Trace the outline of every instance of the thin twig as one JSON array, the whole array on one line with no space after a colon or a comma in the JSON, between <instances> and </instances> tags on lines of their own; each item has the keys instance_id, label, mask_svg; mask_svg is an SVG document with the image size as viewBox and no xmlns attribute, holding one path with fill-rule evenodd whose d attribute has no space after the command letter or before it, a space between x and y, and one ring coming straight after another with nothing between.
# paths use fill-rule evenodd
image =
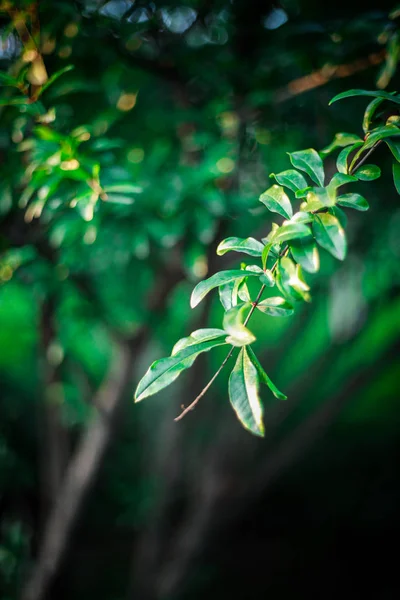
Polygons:
<instances>
[{"instance_id":1,"label":"thin twig","mask_svg":"<svg viewBox=\"0 0 400 600\"><path fill-rule=\"evenodd\" d=\"M382 140L378 140L369 150L361 159L356 165L351 164L349 170L349 174L351 174L355 171L361 166L362 166L369 157L376 149L382 142Z\"/></svg>"}]
</instances>

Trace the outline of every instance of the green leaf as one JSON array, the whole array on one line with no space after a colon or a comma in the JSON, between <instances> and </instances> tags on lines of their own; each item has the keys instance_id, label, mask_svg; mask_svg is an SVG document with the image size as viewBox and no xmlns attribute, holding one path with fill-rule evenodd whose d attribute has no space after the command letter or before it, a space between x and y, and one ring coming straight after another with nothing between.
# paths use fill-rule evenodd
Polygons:
<instances>
[{"instance_id":1,"label":"green leaf","mask_svg":"<svg viewBox=\"0 0 400 600\"><path fill-rule=\"evenodd\" d=\"M107 193L135 194L141 193L143 192L143 188L134 184L128 183L118 183L110 185L104 187L104 191Z\"/></svg>"},{"instance_id":2,"label":"green leaf","mask_svg":"<svg viewBox=\"0 0 400 600\"><path fill-rule=\"evenodd\" d=\"M294 192L301 189L305 188L307 186L307 182L303 175L297 171L292 169L290 169L277 174L272 173L270 176L276 179L277 183L282 186L288 187L290 189Z\"/></svg>"},{"instance_id":3,"label":"green leaf","mask_svg":"<svg viewBox=\"0 0 400 600\"><path fill-rule=\"evenodd\" d=\"M244 272L243 270L228 270L219 272L207 279L198 283L194 289L191 296L190 304L192 308L198 305L205 296L213 289L222 285L224 285L236 279L243 279L243 277L254 276L260 275L257 273L249 271Z\"/></svg>"},{"instance_id":4,"label":"green leaf","mask_svg":"<svg viewBox=\"0 0 400 600\"><path fill-rule=\"evenodd\" d=\"M340 187L349 183L357 181L357 177L343 173L339 172L334 175L328 185L328 187L335 190L339 187Z\"/></svg>"},{"instance_id":5,"label":"green leaf","mask_svg":"<svg viewBox=\"0 0 400 600\"><path fill-rule=\"evenodd\" d=\"M222 255L230 251L240 252L248 254L252 256L257 257L261 256L265 245L251 237L245 239L241 238L233 237L229 237L222 241L219 245L216 251L218 255Z\"/></svg>"},{"instance_id":6,"label":"green leaf","mask_svg":"<svg viewBox=\"0 0 400 600\"><path fill-rule=\"evenodd\" d=\"M225 310L228 310L237 304L238 290L240 279L236 279L224 285L222 285L218 288L219 296L221 303Z\"/></svg>"},{"instance_id":7,"label":"green leaf","mask_svg":"<svg viewBox=\"0 0 400 600\"><path fill-rule=\"evenodd\" d=\"M363 146L362 146L357 154L353 159L357 157L364 151L375 145L378 141L383 140L387 138L395 137L400 135L400 129L394 125L387 125L379 127L371 131L367 136Z\"/></svg>"},{"instance_id":8,"label":"green leaf","mask_svg":"<svg viewBox=\"0 0 400 600\"><path fill-rule=\"evenodd\" d=\"M308 212L302 211L298 211L300 212L295 213L289 222L294 223L299 223L308 224L312 222L314 217L313 215Z\"/></svg>"},{"instance_id":9,"label":"green leaf","mask_svg":"<svg viewBox=\"0 0 400 600\"><path fill-rule=\"evenodd\" d=\"M368 165L363 165L355 171L355 175L359 180L366 181L371 181L379 178L381 174L381 170L378 166L370 164L366 164Z\"/></svg>"},{"instance_id":10,"label":"green leaf","mask_svg":"<svg viewBox=\"0 0 400 600\"><path fill-rule=\"evenodd\" d=\"M297 191L296 191L295 195L296 199L304 198L307 197L308 193L314 188L312 186L308 186L304 188Z\"/></svg>"},{"instance_id":11,"label":"green leaf","mask_svg":"<svg viewBox=\"0 0 400 600\"><path fill-rule=\"evenodd\" d=\"M292 240L289 244L292 256L297 263L301 265L304 270L310 273L314 273L318 271L320 265L318 249L312 237L296 240Z\"/></svg>"},{"instance_id":12,"label":"green leaf","mask_svg":"<svg viewBox=\"0 0 400 600\"><path fill-rule=\"evenodd\" d=\"M255 337L250 330L245 327L243 323L244 314L251 306L251 302L245 302L233 307L224 314L223 323L223 328L230 336L226 338L226 342L232 344L230 345L241 347L249 344L255 341Z\"/></svg>"},{"instance_id":13,"label":"green leaf","mask_svg":"<svg viewBox=\"0 0 400 600\"><path fill-rule=\"evenodd\" d=\"M250 345L246 349L249 357L251 361L256 368L261 382L268 386L271 391L276 398L282 400L286 400L287 396L281 392L279 390L272 381L267 374L258 360Z\"/></svg>"},{"instance_id":14,"label":"green leaf","mask_svg":"<svg viewBox=\"0 0 400 600\"><path fill-rule=\"evenodd\" d=\"M357 148L363 145L363 141L355 144L350 147L344 148L339 154L337 158L336 165L339 172L344 174L348 174L348 158L351 153Z\"/></svg>"},{"instance_id":15,"label":"green leaf","mask_svg":"<svg viewBox=\"0 0 400 600\"><path fill-rule=\"evenodd\" d=\"M0 83L4 86L19 87L19 80L11 76L6 73L0 71Z\"/></svg>"},{"instance_id":16,"label":"green leaf","mask_svg":"<svg viewBox=\"0 0 400 600\"><path fill-rule=\"evenodd\" d=\"M327 187L313 187L311 191L307 195L307 204L320 204L324 207L334 206L336 199L336 195L335 188L329 186Z\"/></svg>"},{"instance_id":17,"label":"green leaf","mask_svg":"<svg viewBox=\"0 0 400 600\"><path fill-rule=\"evenodd\" d=\"M324 184L324 169L322 160L316 150L310 148L302 151L294 152L289 154L290 159L293 166L307 173L318 185L323 186Z\"/></svg>"},{"instance_id":18,"label":"green leaf","mask_svg":"<svg viewBox=\"0 0 400 600\"><path fill-rule=\"evenodd\" d=\"M272 243L269 243L264 246L261 259L262 259L262 264L264 270L266 268L268 256L271 249L273 245Z\"/></svg>"},{"instance_id":19,"label":"green leaf","mask_svg":"<svg viewBox=\"0 0 400 600\"><path fill-rule=\"evenodd\" d=\"M400 166L397 162L393 162L392 170L394 183L397 193L400 194Z\"/></svg>"},{"instance_id":20,"label":"green leaf","mask_svg":"<svg viewBox=\"0 0 400 600\"><path fill-rule=\"evenodd\" d=\"M182 371L192 366L195 360L200 353L207 351L216 346L224 345L226 342L222 336L217 338L212 339L188 346L173 356L161 359L153 363L138 384L135 394L135 402L139 402L145 398L156 393L170 384L180 375Z\"/></svg>"},{"instance_id":21,"label":"green leaf","mask_svg":"<svg viewBox=\"0 0 400 600\"><path fill-rule=\"evenodd\" d=\"M261 301L257 304L256 308L262 312L268 315L276 317L289 316L293 314L294 312L293 306L282 297L271 297Z\"/></svg>"},{"instance_id":22,"label":"green leaf","mask_svg":"<svg viewBox=\"0 0 400 600\"><path fill-rule=\"evenodd\" d=\"M359 211L364 211L368 210L369 206L368 202L364 197L359 194L355 193L348 193L337 198L337 203L342 206L349 208L352 208Z\"/></svg>"},{"instance_id":23,"label":"green leaf","mask_svg":"<svg viewBox=\"0 0 400 600\"><path fill-rule=\"evenodd\" d=\"M311 231L309 227L302 223L295 223L287 222L280 227L275 234L274 241L281 243L288 240L302 238L311 235Z\"/></svg>"},{"instance_id":24,"label":"green leaf","mask_svg":"<svg viewBox=\"0 0 400 600\"><path fill-rule=\"evenodd\" d=\"M363 130L366 135L369 132L371 123L374 116L378 107L384 102L385 98L376 98L370 102L367 107L364 114L362 125Z\"/></svg>"},{"instance_id":25,"label":"green leaf","mask_svg":"<svg viewBox=\"0 0 400 600\"><path fill-rule=\"evenodd\" d=\"M286 218L290 218L293 213L292 207L290 201L288 197L284 191L283 187L277 185L273 185L260 196L259 200L272 212L277 213Z\"/></svg>"},{"instance_id":26,"label":"green leaf","mask_svg":"<svg viewBox=\"0 0 400 600\"><path fill-rule=\"evenodd\" d=\"M336 149L345 147L358 142L364 143L358 135L346 133L337 133L334 138L332 142L328 146L321 150L319 154L325 157Z\"/></svg>"},{"instance_id":27,"label":"green leaf","mask_svg":"<svg viewBox=\"0 0 400 600\"><path fill-rule=\"evenodd\" d=\"M336 206L328 208L328 212L335 217L336 217L343 229L345 229L347 225L347 217L345 213L340 207L336 205Z\"/></svg>"},{"instance_id":28,"label":"green leaf","mask_svg":"<svg viewBox=\"0 0 400 600\"><path fill-rule=\"evenodd\" d=\"M397 162L400 162L400 142L396 140L387 139L386 142L387 146L388 146Z\"/></svg>"},{"instance_id":29,"label":"green leaf","mask_svg":"<svg viewBox=\"0 0 400 600\"><path fill-rule=\"evenodd\" d=\"M353 89L341 93L335 96L331 100L328 105L330 105L339 100L350 97L359 96L368 96L376 98L380 98L388 100L397 104L400 104L400 97L394 96L390 93L382 91L369 91L357 89Z\"/></svg>"},{"instance_id":30,"label":"green leaf","mask_svg":"<svg viewBox=\"0 0 400 600\"><path fill-rule=\"evenodd\" d=\"M265 270L263 274L259 277L259 281L264 285L267 287L272 287L275 285L275 281L273 273L269 270Z\"/></svg>"},{"instance_id":31,"label":"green leaf","mask_svg":"<svg viewBox=\"0 0 400 600\"><path fill-rule=\"evenodd\" d=\"M315 217L313 224L313 229L314 235L319 245L325 249L335 257L341 260L345 259L347 247L344 231L337 218L330 214L320 214Z\"/></svg>"},{"instance_id":32,"label":"green leaf","mask_svg":"<svg viewBox=\"0 0 400 600\"><path fill-rule=\"evenodd\" d=\"M227 335L223 329L211 328L206 328L204 329L200 329L193 332L187 337L180 339L174 346L170 355L173 356L187 347L192 346L201 342L212 340Z\"/></svg>"},{"instance_id":33,"label":"green leaf","mask_svg":"<svg viewBox=\"0 0 400 600\"><path fill-rule=\"evenodd\" d=\"M228 387L230 402L239 420L245 428L254 434L262 437L264 436L263 409L259 396L259 380L258 371L250 359L246 348L242 348L239 353L234 367L230 375Z\"/></svg>"},{"instance_id":34,"label":"green leaf","mask_svg":"<svg viewBox=\"0 0 400 600\"><path fill-rule=\"evenodd\" d=\"M44 85L40 88L37 97L41 96L46 89L47 89L60 77L64 74L74 69L74 65L68 65L58 71L51 76Z\"/></svg>"},{"instance_id":35,"label":"green leaf","mask_svg":"<svg viewBox=\"0 0 400 600\"><path fill-rule=\"evenodd\" d=\"M302 300L308 301L310 300L309 287L304 280L302 274L300 265L296 265L289 257L283 257L279 262L276 277L276 282L279 289L291 302Z\"/></svg>"}]
</instances>

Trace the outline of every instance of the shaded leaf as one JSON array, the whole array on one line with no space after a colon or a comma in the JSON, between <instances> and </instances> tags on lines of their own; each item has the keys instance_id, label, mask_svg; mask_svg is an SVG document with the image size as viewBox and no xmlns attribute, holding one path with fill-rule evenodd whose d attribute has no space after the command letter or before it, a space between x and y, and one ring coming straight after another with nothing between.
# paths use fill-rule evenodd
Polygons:
<instances>
[{"instance_id":1,"label":"shaded leaf","mask_svg":"<svg viewBox=\"0 0 400 600\"><path fill-rule=\"evenodd\" d=\"M390 93L382 91L369 91L357 89L352 89L338 94L332 98L328 105L330 105L339 100L344 99L349 97L360 96L366 96L385 99L400 105L400 97L394 95Z\"/></svg>"},{"instance_id":2,"label":"shaded leaf","mask_svg":"<svg viewBox=\"0 0 400 600\"><path fill-rule=\"evenodd\" d=\"M265 270L263 274L259 277L260 282L264 285L268 287L272 287L275 285L275 281L273 273L269 270Z\"/></svg>"},{"instance_id":3,"label":"shaded leaf","mask_svg":"<svg viewBox=\"0 0 400 600\"><path fill-rule=\"evenodd\" d=\"M370 102L367 107L364 114L362 125L363 130L365 134L370 130L370 126L377 109L385 100L385 98L376 98Z\"/></svg>"},{"instance_id":4,"label":"shaded leaf","mask_svg":"<svg viewBox=\"0 0 400 600\"><path fill-rule=\"evenodd\" d=\"M397 193L400 194L400 166L397 162L393 162L392 170L394 183Z\"/></svg>"},{"instance_id":5,"label":"shaded leaf","mask_svg":"<svg viewBox=\"0 0 400 600\"><path fill-rule=\"evenodd\" d=\"M264 436L263 409L258 393L259 385L259 378L257 369L249 358L246 348L242 348L239 353L234 367L230 375L228 387L230 402L239 420L245 428L254 434L262 437Z\"/></svg>"},{"instance_id":6,"label":"shaded leaf","mask_svg":"<svg viewBox=\"0 0 400 600\"><path fill-rule=\"evenodd\" d=\"M358 142L363 142L361 138L357 135L348 133L336 133L332 142L326 147L320 151L320 155L326 156L338 148L342 148Z\"/></svg>"},{"instance_id":7,"label":"shaded leaf","mask_svg":"<svg viewBox=\"0 0 400 600\"><path fill-rule=\"evenodd\" d=\"M394 157L397 161L398 162L400 162L400 142L397 140L387 139L385 142L391 151Z\"/></svg>"},{"instance_id":8,"label":"shaded leaf","mask_svg":"<svg viewBox=\"0 0 400 600\"><path fill-rule=\"evenodd\" d=\"M340 260L344 260L346 255L347 247L344 231L337 218L330 214L320 214L315 217L313 224L313 231L316 239L320 246L327 250L327 251Z\"/></svg>"},{"instance_id":9,"label":"shaded leaf","mask_svg":"<svg viewBox=\"0 0 400 600\"><path fill-rule=\"evenodd\" d=\"M337 203L342 206L355 209L359 211L364 211L368 210L369 206L368 202L364 197L359 194L355 193L350 193L337 197Z\"/></svg>"},{"instance_id":10,"label":"shaded leaf","mask_svg":"<svg viewBox=\"0 0 400 600\"><path fill-rule=\"evenodd\" d=\"M329 183L328 187L336 190L337 188L347 184L353 182L357 181L357 177L347 174L339 172L334 175Z\"/></svg>"},{"instance_id":11,"label":"shaded leaf","mask_svg":"<svg viewBox=\"0 0 400 600\"><path fill-rule=\"evenodd\" d=\"M304 270L310 273L314 273L319 270L320 262L318 249L312 237L306 238L296 240L292 240L289 244L292 255L295 261L302 266Z\"/></svg>"},{"instance_id":12,"label":"shaded leaf","mask_svg":"<svg viewBox=\"0 0 400 600\"><path fill-rule=\"evenodd\" d=\"M355 175L359 180L366 181L371 181L379 178L381 174L381 170L378 166L370 164L366 164L368 165L363 165L355 171Z\"/></svg>"},{"instance_id":13,"label":"shaded leaf","mask_svg":"<svg viewBox=\"0 0 400 600\"><path fill-rule=\"evenodd\" d=\"M339 173L348 174L348 158L351 153L358 148L363 145L363 142L359 142L349 147L344 148L339 154L337 158L336 165Z\"/></svg>"},{"instance_id":14,"label":"shaded leaf","mask_svg":"<svg viewBox=\"0 0 400 600\"><path fill-rule=\"evenodd\" d=\"M268 386L271 391L276 398L282 400L286 400L287 396L281 392L275 385L269 377L258 360L250 345L246 349L249 357L251 361L256 368L261 382Z\"/></svg>"}]
</instances>

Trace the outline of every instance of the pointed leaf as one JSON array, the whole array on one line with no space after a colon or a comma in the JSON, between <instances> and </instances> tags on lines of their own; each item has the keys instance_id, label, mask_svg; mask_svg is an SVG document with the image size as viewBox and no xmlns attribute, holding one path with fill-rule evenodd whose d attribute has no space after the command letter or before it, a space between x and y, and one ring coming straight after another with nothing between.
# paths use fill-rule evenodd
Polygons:
<instances>
[{"instance_id":1,"label":"pointed leaf","mask_svg":"<svg viewBox=\"0 0 400 600\"><path fill-rule=\"evenodd\" d=\"M272 173L269 177L274 177L279 185L287 187L294 192L301 189L305 188L307 186L307 182L303 175L294 169L290 169L277 174Z\"/></svg>"},{"instance_id":2,"label":"pointed leaf","mask_svg":"<svg viewBox=\"0 0 400 600\"><path fill-rule=\"evenodd\" d=\"M293 257L296 262L302 266L304 270L310 273L314 273L318 271L320 265L318 249L312 237L296 240L292 240L289 245Z\"/></svg>"},{"instance_id":3,"label":"pointed leaf","mask_svg":"<svg viewBox=\"0 0 400 600\"><path fill-rule=\"evenodd\" d=\"M222 336L217 338L191 345L178 352L173 356L161 359L153 363L138 384L135 394L135 402L139 402L145 398L156 393L170 384L180 375L182 371L190 367L200 353L207 351L214 347L226 344L225 340Z\"/></svg>"},{"instance_id":4,"label":"pointed leaf","mask_svg":"<svg viewBox=\"0 0 400 600\"><path fill-rule=\"evenodd\" d=\"M268 386L271 391L276 398L282 400L286 400L287 396L281 392L275 385L269 377L258 360L250 345L246 348L249 357L251 361L256 368L261 382Z\"/></svg>"},{"instance_id":5,"label":"pointed leaf","mask_svg":"<svg viewBox=\"0 0 400 600\"><path fill-rule=\"evenodd\" d=\"M289 257L283 257L279 262L276 275L276 282L279 289L290 302L294 302L303 300L310 301L310 296L308 292L309 286L305 283L301 273L300 266L295 264Z\"/></svg>"},{"instance_id":6,"label":"pointed leaf","mask_svg":"<svg viewBox=\"0 0 400 600\"><path fill-rule=\"evenodd\" d=\"M316 150L310 148L302 151L294 152L289 154L290 159L293 166L307 173L318 185L323 186L324 184L324 169L322 160Z\"/></svg>"},{"instance_id":7,"label":"pointed leaf","mask_svg":"<svg viewBox=\"0 0 400 600\"><path fill-rule=\"evenodd\" d=\"M311 235L311 231L309 227L302 223L293 223L289 222L282 225L277 231L275 235L274 241L281 243L292 239L296 239L309 236Z\"/></svg>"},{"instance_id":8,"label":"pointed leaf","mask_svg":"<svg viewBox=\"0 0 400 600\"><path fill-rule=\"evenodd\" d=\"M400 104L400 97L394 96L390 93L382 91L369 91L357 89L353 89L341 93L335 96L331 100L328 105L330 105L339 100L350 97L359 96L368 96L376 98L380 98L388 100L397 104Z\"/></svg>"},{"instance_id":9,"label":"pointed leaf","mask_svg":"<svg viewBox=\"0 0 400 600\"><path fill-rule=\"evenodd\" d=\"M231 345L241 347L254 342L256 338L243 324L244 316L245 313L250 307L252 303L246 302L235 306L226 312L223 319L223 324L224 330L230 335L226 339L227 343L230 343Z\"/></svg>"},{"instance_id":10,"label":"pointed leaf","mask_svg":"<svg viewBox=\"0 0 400 600\"><path fill-rule=\"evenodd\" d=\"M344 174L348 174L348 158L351 153L358 148L363 145L363 142L359 142L349 147L344 148L339 154L337 158L336 165L339 172Z\"/></svg>"},{"instance_id":11,"label":"pointed leaf","mask_svg":"<svg viewBox=\"0 0 400 600\"><path fill-rule=\"evenodd\" d=\"M316 239L320 246L324 248L334 256L340 260L344 260L346 254L347 246L344 231L337 218L330 214L320 214L315 217L313 225L313 231Z\"/></svg>"},{"instance_id":12,"label":"pointed leaf","mask_svg":"<svg viewBox=\"0 0 400 600\"><path fill-rule=\"evenodd\" d=\"M386 142L387 146L388 146L397 162L400 162L400 142L397 140L388 139Z\"/></svg>"},{"instance_id":13,"label":"pointed leaf","mask_svg":"<svg viewBox=\"0 0 400 600\"><path fill-rule=\"evenodd\" d=\"M231 373L228 386L230 401L233 408L238 418L244 427L254 434L262 437L264 436L263 409L258 393L259 383L258 371L249 358L246 348L242 348L239 353L235 366Z\"/></svg>"},{"instance_id":14,"label":"pointed leaf","mask_svg":"<svg viewBox=\"0 0 400 600\"><path fill-rule=\"evenodd\" d=\"M291 316L294 312L293 306L283 298L278 296L276 297L271 297L267 299L263 300L258 303L256 308L267 315L276 317Z\"/></svg>"},{"instance_id":15,"label":"pointed leaf","mask_svg":"<svg viewBox=\"0 0 400 600\"><path fill-rule=\"evenodd\" d=\"M269 243L264 246L264 247L262 255L262 264L264 270L266 268L268 256L273 244L271 243Z\"/></svg>"},{"instance_id":16,"label":"pointed leaf","mask_svg":"<svg viewBox=\"0 0 400 600\"><path fill-rule=\"evenodd\" d=\"M222 241L219 245L216 251L218 255L222 255L229 251L233 251L245 253L255 257L261 256L264 248L263 244L255 239L250 237L245 239L241 238L233 237L229 237Z\"/></svg>"},{"instance_id":17,"label":"pointed leaf","mask_svg":"<svg viewBox=\"0 0 400 600\"><path fill-rule=\"evenodd\" d=\"M222 336L226 336L226 332L222 329L212 328L207 328L203 329L200 329L193 332L187 337L180 339L174 346L170 355L173 356L187 347L192 346L201 342L212 340Z\"/></svg>"},{"instance_id":18,"label":"pointed leaf","mask_svg":"<svg viewBox=\"0 0 400 600\"><path fill-rule=\"evenodd\" d=\"M328 186L328 187L336 190L337 188L347 184L353 182L357 181L357 177L343 173L339 172L334 175L331 180Z\"/></svg>"},{"instance_id":19,"label":"pointed leaf","mask_svg":"<svg viewBox=\"0 0 400 600\"><path fill-rule=\"evenodd\" d=\"M64 74L74 69L74 65L67 65L52 75L47 81L40 89L38 93L38 97L60 77Z\"/></svg>"},{"instance_id":20,"label":"pointed leaf","mask_svg":"<svg viewBox=\"0 0 400 600\"><path fill-rule=\"evenodd\" d=\"M293 214L292 207L290 201L284 190L282 186L274 185L267 190L261 195L259 199L271 212L277 213L286 218L290 218Z\"/></svg>"},{"instance_id":21,"label":"pointed leaf","mask_svg":"<svg viewBox=\"0 0 400 600\"><path fill-rule=\"evenodd\" d=\"M326 156L338 148L342 148L350 145L356 143L361 142L362 144L362 139L358 135L346 133L337 133L334 138L332 142L326 147L320 151L320 155Z\"/></svg>"},{"instance_id":22,"label":"pointed leaf","mask_svg":"<svg viewBox=\"0 0 400 600\"><path fill-rule=\"evenodd\" d=\"M272 287L275 285L275 281L274 276L271 270L265 270L263 274L259 277L260 282L267 287Z\"/></svg>"},{"instance_id":23,"label":"pointed leaf","mask_svg":"<svg viewBox=\"0 0 400 600\"><path fill-rule=\"evenodd\" d=\"M393 171L393 178L395 187L398 194L400 194L400 166L398 163L394 162L392 167Z\"/></svg>"},{"instance_id":24,"label":"pointed leaf","mask_svg":"<svg viewBox=\"0 0 400 600\"><path fill-rule=\"evenodd\" d=\"M366 140L356 156L358 156L362 152L368 149L374 145L379 141L388 138L400 136L400 129L394 125L387 125L380 127L373 130L367 135Z\"/></svg>"},{"instance_id":25,"label":"pointed leaf","mask_svg":"<svg viewBox=\"0 0 400 600\"><path fill-rule=\"evenodd\" d=\"M194 289L191 296L190 304L192 308L198 305L205 296L213 289L222 285L224 285L236 279L243 279L243 277L256 276L259 274L250 271L236 270L228 270L219 272L207 279L198 283Z\"/></svg>"},{"instance_id":26,"label":"pointed leaf","mask_svg":"<svg viewBox=\"0 0 400 600\"><path fill-rule=\"evenodd\" d=\"M337 197L337 203L342 206L355 209L359 211L364 211L368 210L369 206L368 202L364 197L359 194L355 193L350 193Z\"/></svg>"},{"instance_id":27,"label":"pointed leaf","mask_svg":"<svg viewBox=\"0 0 400 600\"><path fill-rule=\"evenodd\" d=\"M384 102L385 98L376 98L370 102L367 107L364 114L362 126L365 134L370 130L371 123L378 107Z\"/></svg>"}]
</instances>

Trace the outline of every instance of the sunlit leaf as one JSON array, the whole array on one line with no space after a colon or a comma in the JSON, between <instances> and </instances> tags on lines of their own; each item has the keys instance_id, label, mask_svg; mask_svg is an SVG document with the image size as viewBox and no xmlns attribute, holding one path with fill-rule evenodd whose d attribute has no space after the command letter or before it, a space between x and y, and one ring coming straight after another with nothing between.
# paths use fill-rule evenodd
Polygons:
<instances>
[{"instance_id":1,"label":"sunlit leaf","mask_svg":"<svg viewBox=\"0 0 400 600\"><path fill-rule=\"evenodd\" d=\"M319 245L332 254L332 255L340 260L344 260L346 255L347 247L345 235L344 231L337 218L330 214L320 214L315 217L313 224L313 229L314 235Z\"/></svg>"},{"instance_id":2,"label":"sunlit leaf","mask_svg":"<svg viewBox=\"0 0 400 600\"><path fill-rule=\"evenodd\" d=\"M245 428L254 434L262 437L264 436L263 409L258 393L259 385L259 379L258 370L251 361L248 355L246 348L244 347L240 351L233 369L230 375L228 385L230 402L239 420Z\"/></svg>"},{"instance_id":3,"label":"sunlit leaf","mask_svg":"<svg viewBox=\"0 0 400 600\"><path fill-rule=\"evenodd\" d=\"M174 346L170 355L173 356L187 347L195 345L199 343L211 340L216 339L222 336L226 336L224 329L208 328L200 329L193 332L187 337L180 339Z\"/></svg>"},{"instance_id":4,"label":"sunlit leaf","mask_svg":"<svg viewBox=\"0 0 400 600\"><path fill-rule=\"evenodd\" d=\"M339 172L334 175L329 183L328 187L336 190L337 188L347 184L350 183L357 181L357 177L343 173Z\"/></svg>"},{"instance_id":5,"label":"sunlit leaf","mask_svg":"<svg viewBox=\"0 0 400 600\"><path fill-rule=\"evenodd\" d=\"M288 197L284 191L283 187L277 185L273 185L260 196L260 201L272 212L277 213L286 218L290 218L293 213L292 207L290 201Z\"/></svg>"},{"instance_id":6,"label":"sunlit leaf","mask_svg":"<svg viewBox=\"0 0 400 600\"><path fill-rule=\"evenodd\" d=\"M256 308L260 311L268 315L276 317L289 316L293 314L294 312L293 306L282 297L270 297L270 298L263 300L258 303Z\"/></svg>"},{"instance_id":7,"label":"sunlit leaf","mask_svg":"<svg viewBox=\"0 0 400 600\"><path fill-rule=\"evenodd\" d=\"M237 279L243 279L244 274L244 270L228 270L226 271L222 271L215 274L209 278L197 284L192 293L190 303L191 307L193 308L198 305L201 301L212 289L228 283ZM256 276L260 274L246 270L245 276Z\"/></svg>"},{"instance_id":8,"label":"sunlit leaf","mask_svg":"<svg viewBox=\"0 0 400 600\"><path fill-rule=\"evenodd\" d=\"M285 241L306 237L311 235L311 231L309 227L302 223L294 223L288 222L282 225L277 231L275 235L274 241L281 243Z\"/></svg>"},{"instance_id":9,"label":"sunlit leaf","mask_svg":"<svg viewBox=\"0 0 400 600\"><path fill-rule=\"evenodd\" d=\"M198 355L203 352L207 351L214 347L226 344L224 337L219 337L188 346L173 356L161 359L153 363L138 384L135 394L135 402L139 402L145 398L158 392L170 384L186 369L191 367Z\"/></svg>"},{"instance_id":10,"label":"sunlit leaf","mask_svg":"<svg viewBox=\"0 0 400 600\"><path fill-rule=\"evenodd\" d=\"M283 257L279 262L276 277L276 282L279 289L286 298L291 302L303 300L308 301L310 300L309 287L304 280L300 269L300 265L296 265L289 257Z\"/></svg>"},{"instance_id":11,"label":"sunlit leaf","mask_svg":"<svg viewBox=\"0 0 400 600\"><path fill-rule=\"evenodd\" d=\"M322 160L316 150L310 148L302 151L294 152L289 154L290 159L293 166L307 173L311 178L314 181L320 186L324 186L324 169Z\"/></svg>"},{"instance_id":12,"label":"sunlit leaf","mask_svg":"<svg viewBox=\"0 0 400 600\"><path fill-rule=\"evenodd\" d=\"M376 98L370 102L367 107L364 114L362 125L363 130L365 134L370 130L372 121L376 112L378 108L385 100L385 98Z\"/></svg>"},{"instance_id":13,"label":"sunlit leaf","mask_svg":"<svg viewBox=\"0 0 400 600\"><path fill-rule=\"evenodd\" d=\"M358 135L346 133L336 133L334 138L332 142L328 146L321 150L319 154L325 157L336 149L345 147L353 144L359 142L363 143L361 139Z\"/></svg>"},{"instance_id":14,"label":"sunlit leaf","mask_svg":"<svg viewBox=\"0 0 400 600\"><path fill-rule=\"evenodd\" d=\"M263 274L259 277L260 282L267 287L272 287L275 285L275 281L273 273L269 270L265 270Z\"/></svg>"},{"instance_id":15,"label":"sunlit leaf","mask_svg":"<svg viewBox=\"0 0 400 600\"><path fill-rule=\"evenodd\" d=\"M219 245L216 251L218 255L222 255L230 251L241 252L252 256L257 257L261 256L264 248L263 244L255 239L250 237L245 239L241 238L233 237L229 237L222 241Z\"/></svg>"},{"instance_id":16,"label":"sunlit leaf","mask_svg":"<svg viewBox=\"0 0 400 600\"><path fill-rule=\"evenodd\" d=\"M279 185L287 187L294 192L301 189L305 188L307 186L307 182L303 175L294 169L290 169L277 174L271 173L270 177L275 179Z\"/></svg>"},{"instance_id":17,"label":"sunlit leaf","mask_svg":"<svg viewBox=\"0 0 400 600\"><path fill-rule=\"evenodd\" d=\"M244 326L243 321L248 310L252 306L248 301L233 307L224 314L223 323L223 328L229 336L226 339L227 343L239 347L247 345L255 341L255 337L248 328Z\"/></svg>"}]
</instances>

